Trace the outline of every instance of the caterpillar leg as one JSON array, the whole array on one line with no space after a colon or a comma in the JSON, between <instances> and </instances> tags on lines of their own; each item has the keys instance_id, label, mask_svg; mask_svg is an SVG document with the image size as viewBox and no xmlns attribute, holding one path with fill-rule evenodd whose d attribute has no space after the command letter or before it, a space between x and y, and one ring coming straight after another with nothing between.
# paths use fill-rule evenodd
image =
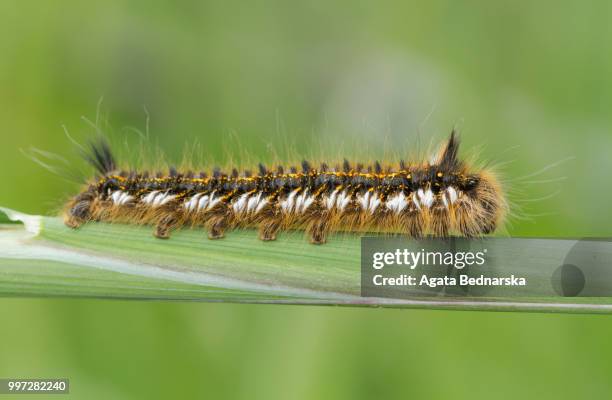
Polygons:
<instances>
[{"instance_id":1,"label":"caterpillar leg","mask_svg":"<svg viewBox=\"0 0 612 400\"><path fill-rule=\"evenodd\" d=\"M309 236L310 243L315 244L322 244L326 243L327 239L330 229L330 218L329 211L325 210L317 209L310 217L310 221L307 226L307 233Z\"/></svg>"},{"instance_id":2,"label":"caterpillar leg","mask_svg":"<svg viewBox=\"0 0 612 400\"><path fill-rule=\"evenodd\" d=\"M417 239L422 238L425 225L425 220L423 214L413 201L410 201L406 209L400 216L400 224L403 228L403 232L407 233L411 237Z\"/></svg>"},{"instance_id":3,"label":"caterpillar leg","mask_svg":"<svg viewBox=\"0 0 612 400\"><path fill-rule=\"evenodd\" d=\"M276 240L276 236L282 225L282 216L278 210L272 205L268 205L264 210L262 210L263 217L260 222L259 225L258 235L260 240L265 241L271 241Z\"/></svg>"},{"instance_id":4,"label":"caterpillar leg","mask_svg":"<svg viewBox=\"0 0 612 400\"><path fill-rule=\"evenodd\" d=\"M461 232L461 234L467 237L473 237L478 235L481 231L481 224L479 220L482 211L479 206L477 206L473 200L468 198L459 198L455 204L455 221L457 229Z\"/></svg>"},{"instance_id":5,"label":"caterpillar leg","mask_svg":"<svg viewBox=\"0 0 612 400\"><path fill-rule=\"evenodd\" d=\"M225 232L230 224L231 214L230 209L223 205L219 207L212 210L207 219L205 223L205 227L208 231L208 238L212 240L213 239L219 239L224 238Z\"/></svg>"},{"instance_id":6,"label":"caterpillar leg","mask_svg":"<svg viewBox=\"0 0 612 400\"><path fill-rule=\"evenodd\" d=\"M74 200L64 218L64 224L73 229L77 229L91 218L91 209L95 194L90 191L86 191L86 192L79 194Z\"/></svg>"},{"instance_id":7,"label":"caterpillar leg","mask_svg":"<svg viewBox=\"0 0 612 400\"><path fill-rule=\"evenodd\" d=\"M161 218L155 227L153 234L156 237L160 239L168 239L170 236L170 232L178 227L179 223L179 217L175 212L171 212Z\"/></svg>"},{"instance_id":8,"label":"caterpillar leg","mask_svg":"<svg viewBox=\"0 0 612 400\"><path fill-rule=\"evenodd\" d=\"M64 224L68 227L73 229L77 229L85 223L85 220L76 217L72 215L66 215L64 218Z\"/></svg>"},{"instance_id":9,"label":"caterpillar leg","mask_svg":"<svg viewBox=\"0 0 612 400\"><path fill-rule=\"evenodd\" d=\"M67 213L64 218L64 224L72 229L76 229L83 225L90 217L90 201L79 201L74 204Z\"/></svg>"},{"instance_id":10,"label":"caterpillar leg","mask_svg":"<svg viewBox=\"0 0 612 400\"><path fill-rule=\"evenodd\" d=\"M450 225L450 213L448 209L443 205L441 201L437 201L433 206L430 212L431 218L430 222L431 226L431 230L436 237L448 237L449 233Z\"/></svg>"}]
</instances>

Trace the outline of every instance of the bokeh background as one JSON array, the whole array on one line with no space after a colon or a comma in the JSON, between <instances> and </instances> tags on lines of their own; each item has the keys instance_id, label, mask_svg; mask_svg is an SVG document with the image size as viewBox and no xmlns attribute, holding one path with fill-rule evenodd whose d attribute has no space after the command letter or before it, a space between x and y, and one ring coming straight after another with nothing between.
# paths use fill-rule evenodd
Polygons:
<instances>
[{"instance_id":1,"label":"bokeh background","mask_svg":"<svg viewBox=\"0 0 612 400\"><path fill-rule=\"evenodd\" d=\"M376 153L443 138L453 126L460 128L466 148L475 148L500 167L512 190L515 214L505 233L514 235L575 237L610 236L612 120L612 3L605 1L419 1L377 2L347 1L133 1L109 0L102 2L5 0L0 3L0 205L32 213L52 213L77 186L39 167L19 151L33 147L59 154L78 166L76 154L63 132L62 124L78 139L93 129L81 116L95 120L98 108L111 125L115 137L133 139L134 128L145 132L148 111L150 140L165 150L170 160L180 160L185 146L197 140L210 156L223 160L236 141L253 156L265 160L287 147L304 154L363 146ZM567 398L604 397L612 392L612 321L609 317L307 307L53 299L0 299L0 377L71 377L73 398L102 399L204 398L333 399L385 398Z\"/></svg>"}]
</instances>

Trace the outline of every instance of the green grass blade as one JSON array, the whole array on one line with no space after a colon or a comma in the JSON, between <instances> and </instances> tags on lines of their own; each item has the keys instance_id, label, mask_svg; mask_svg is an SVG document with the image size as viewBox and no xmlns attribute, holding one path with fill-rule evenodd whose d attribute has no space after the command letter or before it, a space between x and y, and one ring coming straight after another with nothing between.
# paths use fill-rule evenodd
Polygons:
<instances>
[{"instance_id":1,"label":"green grass blade","mask_svg":"<svg viewBox=\"0 0 612 400\"><path fill-rule=\"evenodd\" d=\"M97 223L87 224L77 231L66 228L59 218L24 215L7 209L0 209L2 220L21 221L24 225L1 223L0 228L0 296L83 296L90 297L302 304L324 304L444 309L612 313L612 297L583 298L571 298L534 296L527 298L512 297L480 298L416 297L412 299L365 298L360 296L360 241L358 236L346 234L335 235L325 246L311 246L300 231L287 233L274 242L261 242L252 230L233 231L223 240L209 241L201 230L182 230L175 232L170 240L165 241L154 238L150 227ZM549 287L550 268L563 260L551 259L549 246L557 246L556 242L542 239L525 239L520 245L541 249L543 261L539 265L537 260L525 266L518 255L523 248L509 249L507 270L515 272L529 267L535 288Z\"/></svg>"}]
</instances>

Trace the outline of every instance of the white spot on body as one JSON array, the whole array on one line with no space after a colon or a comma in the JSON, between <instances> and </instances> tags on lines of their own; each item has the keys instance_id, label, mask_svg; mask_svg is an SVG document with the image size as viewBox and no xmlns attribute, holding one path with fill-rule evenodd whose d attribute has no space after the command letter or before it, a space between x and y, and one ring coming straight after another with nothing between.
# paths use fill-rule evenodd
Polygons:
<instances>
[{"instance_id":1,"label":"white spot on body","mask_svg":"<svg viewBox=\"0 0 612 400\"><path fill-rule=\"evenodd\" d=\"M115 191L111 194L111 198L114 204L119 205L124 205L134 199L134 197L125 192L117 190L118 191Z\"/></svg>"},{"instance_id":2,"label":"white spot on body","mask_svg":"<svg viewBox=\"0 0 612 400\"><path fill-rule=\"evenodd\" d=\"M305 212L315 200L314 196L309 196L309 197L305 199L302 208L302 212Z\"/></svg>"},{"instance_id":3,"label":"white spot on body","mask_svg":"<svg viewBox=\"0 0 612 400\"><path fill-rule=\"evenodd\" d=\"M304 213L312 204L315 200L313 196L309 195L308 189L304 190L301 194L298 194L301 189L296 189L289 194L286 199L280 201L280 205L282 210L286 213ZM264 199L263 201L268 202Z\"/></svg>"},{"instance_id":4,"label":"white spot on body","mask_svg":"<svg viewBox=\"0 0 612 400\"><path fill-rule=\"evenodd\" d=\"M291 213L293 211L295 200L295 198L300 189L296 189L290 193L287 197L287 198L281 201L280 204L282 210L287 213Z\"/></svg>"},{"instance_id":5,"label":"white spot on body","mask_svg":"<svg viewBox=\"0 0 612 400\"><path fill-rule=\"evenodd\" d=\"M262 199L263 195L260 191L257 195L251 195L251 193L245 193L239 196L239 197L232 205L233 209L236 214L251 213L258 213L268 202L267 198L263 198Z\"/></svg>"},{"instance_id":6,"label":"white spot on body","mask_svg":"<svg viewBox=\"0 0 612 400\"><path fill-rule=\"evenodd\" d=\"M153 201L158 192L159 191L152 191L142 198L141 201L146 204L151 204Z\"/></svg>"},{"instance_id":7,"label":"white spot on body","mask_svg":"<svg viewBox=\"0 0 612 400\"><path fill-rule=\"evenodd\" d=\"M166 194L165 198L161 201L160 206L163 205L164 205L175 199L178 196L176 195L170 195Z\"/></svg>"},{"instance_id":8,"label":"white spot on body","mask_svg":"<svg viewBox=\"0 0 612 400\"><path fill-rule=\"evenodd\" d=\"M268 200L266 199L262 199L257 206L255 210L255 213L259 213L268 202Z\"/></svg>"},{"instance_id":9,"label":"white spot on body","mask_svg":"<svg viewBox=\"0 0 612 400\"><path fill-rule=\"evenodd\" d=\"M166 196L166 194L164 193L157 193L151 202L151 206L155 208L156 207L158 207L161 203L161 202Z\"/></svg>"},{"instance_id":10,"label":"white spot on body","mask_svg":"<svg viewBox=\"0 0 612 400\"><path fill-rule=\"evenodd\" d=\"M151 206L155 208L164 205L173 200L178 196L174 195L170 195L170 194L166 192L167 193L158 193L154 198L151 203Z\"/></svg>"},{"instance_id":11,"label":"white spot on body","mask_svg":"<svg viewBox=\"0 0 612 400\"><path fill-rule=\"evenodd\" d=\"M458 200L458 194L456 190L451 186L449 186L440 196L444 205L447 209Z\"/></svg>"},{"instance_id":12,"label":"white spot on body","mask_svg":"<svg viewBox=\"0 0 612 400\"><path fill-rule=\"evenodd\" d=\"M260 202L262 195L262 193L260 192L255 196L251 197L248 201L247 206L247 212L254 212Z\"/></svg>"},{"instance_id":13,"label":"white spot on body","mask_svg":"<svg viewBox=\"0 0 612 400\"><path fill-rule=\"evenodd\" d=\"M457 200L458 196L456 189L451 186L449 186L447 190L448 196L451 204L455 204L453 203Z\"/></svg>"},{"instance_id":14,"label":"white spot on body","mask_svg":"<svg viewBox=\"0 0 612 400\"><path fill-rule=\"evenodd\" d=\"M154 198L151 203L151 206L155 208L156 207L158 207L161 203L162 200L166 197L166 193L158 193Z\"/></svg>"},{"instance_id":15,"label":"white spot on body","mask_svg":"<svg viewBox=\"0 0 612 400\"><path fill-rule=\"evenodd\" d=\"M425 191L421 190L423 189L419 189L417 193L421 203L426 207L428 208L432 205L434 201L434 197L433 193L430 188Z\"/></svg>"},{"instance_id":16,"label":"white spot on body","mask_svg":"<svg viewBox=\"0 0 612 400\"><path fill-rule=\"evenodd\" d=\"M410 196L412 197L412 201L418 210L421 210L421 207L419 202L415 193L414 193Z\"/></svg>"},{"instance_id":17,"label":"white spot on body","mask_svg":"<svg viewBox=\"0 0 612 400\"><path fill-rule=\"evenodd\" d=\"M127 204L133 200L135 198L126 192L124 192L121 197L119 201L121 205L123 205Z\"/></svg>"},{"instance_id":18,"label":"white spot on body","mask_svg":"<svg viewBox=\"0 0 612 400\"><path fill-rule=\"evenodd\" d=\"M302 194L296 197L295 211L298 213L302 212L302 208L304 204L305 199L308 193L308 192L307 188Z\"/></svg>"},{"instance_id":19,"label":"white spot on body","mask_svg":"<svg viewBox=\"0 0 612 400\"><path fill-rule=\"evenodd\" d=\"M197 206L197 210L200 211L205 209L207 205L210 198L210 196L208 195L203 195L199 200Z\"/></svg>"},{"instance_id":20,"label":"white spot on body","mask_svg":"<svg viewBox=\"0 0 612 400\"><path fill-rule=\"evenodd\" d=\"M394 196L389 197L386 202L385 205L389 210L397 214L398 214L406 208L408 204L406 197L401 191L400 193Z\"/></svg>"},{"instance_id":21,"label":"white spot on body","mask_svg":"<svg viewBox=\"0 0 612 400\"><path fill-rule=\"evenodd\" d=\"M215 198L214 191L212 195L211 193L210 200L206 208L206 210L210 210L220 202L221 202L222 198L221 196L216 196Z\"/></svg>"},{"instance_id":22,"label":"white spot on body","mask_svg":"<svg viewBox=\"0 0 612 400\"><path fill-rule=\"evenodd\" d=\"M369 206L369 202L371 193L369 191L364 195L357 195L357 201L363 210L367 210Z\"/></svg>"},{"instance_id":23,"label":"white spot on body","mask_svg":"<svg viewBox=\"0 0 612 400\"><path fill-rule=\"evenodd\" d=\"M111 198L113 202L113 203L118 204L119 200L120 196L121 198L122 192L118 190L112 193Z\"/></svg>"},{"instance_id":24,"label":"white spot on body","mask_svg":"<svg viewBox=\"0 0 612 400\"><path fill-rule=\"evenodd\" d=\"M308 208L314 201L315 200L313 196L309 195L309 192L307 188L297 200L296 203L296 212L300 213L304 213Z\"/></svg>"},{"instance_id":25,"label":"white spot on body","mask_svg":"<svg viewBox=\"0 0 612 400\"><path fill-rule=\"evenodd\" d=\"M234 212L238 214L243 212L245 210L247 203L249 195L249 193L244 193L234 202L232 206L234 211Z\"/></svg>"},{"instance_id":26,"label":"white spot on body","mask_svg":"<svg viewBox=\"0 0 612 400\"><path fill-rule=\"evenodd\" d=\"M198 193L190 198L189 201L185 202L184 204L184 208L189 212L191 212L196 211L199 198L202 196L202 193Z\"/></svg>"},{"instance_id":27,"label":"white spot on body","mask_svg":"<svg viewBox=\"0 0 612 400\"><path fill-rule=\"evenodd\" d=\"M382 201L380 199L379 195L375 192L374 192L370 199L369 210L370 213L373 214Z\"/></svg>"},{"instance_id":28,"label":"white spot on body","mask_svg":"<svg viewBox=\"0 0 612 400\"><path fill-rule=\"evenodd\" d=\"M363 195L357 195L357 203L361 206L362 210L367 211L372 214L376 209L380 205L381 201L377 193L368 191Z\"/></svg>"},{"instance_id":29,"label":"white spot on body","mask_svg":"<svg viewBox=\"0 0 612 400\"><path fill-rule=\"evenodd\" d=\"M336 207L341 211L345 211L344 210L352 198L348 195L347 191L343 191L338 195L336 203Z\"/></svg>"},{"instance_id":30,"label":"white spot on body","mask_svg":"<svg viewBox=\"0 0 612 400\"><path fill-rule=\"evenodd\" d=\"M336 189L329 197L325 197L324 200L324 204L327 209L331 210L335 205L337 196L339 192L339 189Z\"/></svg>"}]
</instances>

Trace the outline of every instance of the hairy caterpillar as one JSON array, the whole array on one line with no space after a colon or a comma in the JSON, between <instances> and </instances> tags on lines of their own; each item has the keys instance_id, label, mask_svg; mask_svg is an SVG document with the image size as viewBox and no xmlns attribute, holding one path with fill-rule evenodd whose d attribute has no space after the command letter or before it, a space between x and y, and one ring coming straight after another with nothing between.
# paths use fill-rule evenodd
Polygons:
<instances>
[{"instance_id":1,"label":"hairy caterpillar","mask_svg":"<svg viewBox=\"0 0 612 400\"><path fill-rule=\"evenodd\" d=\"M345 162L330 166L324 163L317 168L305 160L300 167L269 169L260 163L257 173L233 169L229 174L216 169L212 173L169 170L168 174L119 170L108 144L103 140L91 145L86 158L100 174L66 205L64 219L67 226L76 228L89 221L107 221L153 225L156 238L168 238L172 230L186 226L204 226L210 239L222 238L228 229L257 226L261 241L275 240L281 230L304 229L313 244L323 244L331 231L383 231L403 233L414 238L430 235L440 237L458 234L469 237L492 233L501 223L508 208L499 183L494 174L486 170L471 170L468 164L458 159L459 141L454 131L432 161L409 163L401 161L396 165L381 165L378 161L368 166Z\"/></svg>"}]
</instances>

